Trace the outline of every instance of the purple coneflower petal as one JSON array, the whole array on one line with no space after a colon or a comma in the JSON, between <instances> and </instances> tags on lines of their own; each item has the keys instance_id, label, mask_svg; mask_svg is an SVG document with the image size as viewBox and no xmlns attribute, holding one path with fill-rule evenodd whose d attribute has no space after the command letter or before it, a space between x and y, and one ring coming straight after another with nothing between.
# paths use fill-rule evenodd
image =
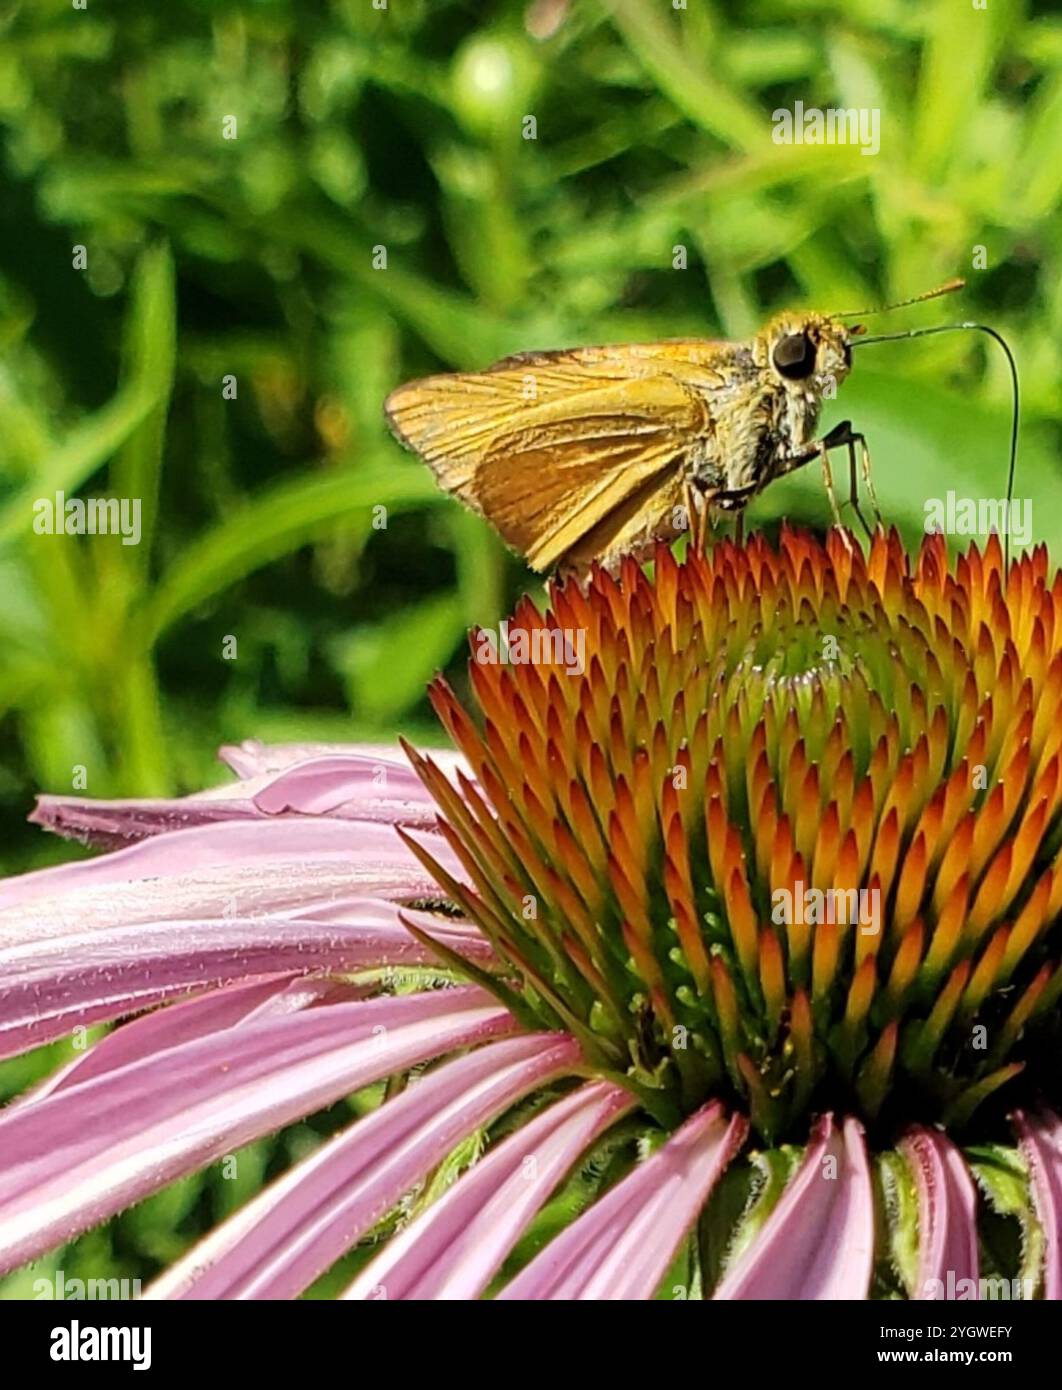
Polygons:
<instances>
[{"instance_id":1,"label":"purple coneflower petal","mask_svg":"<svg viewBox=\"0 0 1062 1390\"><path fill-rule=\"evenodd\" d=\"M349 972L391 965L435 964L435 958L405 928L394 905L376 899L359 899L321 909L321 918L300 915L102 923L87 929L65 910L59 920L45 913L35 918L29 905L18 932L0 930L0 1058L66 1035L75 1026L116 1019L195 989L228 985L259 976ZM402 914L455 952L483 964L491 959L490 946L475 928L407 908ZM136 899L130 896L126 904L135 913Z\"/></svg>"},{"instance_id":2,"label":"purple coneflower petal","mask_svg":"<svg viewBox=\"0 0 1062 1390\"><path fill-rule=\"evenodd\" d=\"M354 893L400 901L439 896L439 889L390 826L326 818L306 819L276 818L253 822L226 823L165 833L97 858L39 870L0 881L0 945L21 940L31 931L37 937L109 923L236 915L273 914ZM456 875L466 878L442 837L431 836L431 853Z\"/></svg>"},{"instance_id":3,"label":"purple coneflower petal","mask_svg":"<svg viewBox=\"0 0 1062 1390\"><path fill-rule=\"evenodd\" d=\"M636 1103L629 1091L607 1082L589 1083L535 1117L479 1162L429 1209L394 1236L385 1248L341 1295L345 1299L457 1300L477 1298L487 1287L529 1223L583 1151Z\"/></svg>"},{"instance_id":4,"label":"purple coneflower petal","mask_svg":"<svg viewBox=\"0 0 1062 1390\"><path fill-rule=\"evenodd\" d=\"M12 1268L87 1228L160 1187L371 1082L458 1047L471 1046L512 1031L516 1021L477 987L320 1007L208 1034L58 1092L38 1103L12 1108L0 1116L0 1149L5 1177L0 1195L0 1270Z\"/></svg>"},{"instance_id":5,"label":"purple coneflower petal","mask_svg":"<svg viewBox=\"0 0 1062 1390\"><path fill-rule=\"evenodd\" d=\"M334 1003L366 998L379 990L373 985L356 986L331 979L296 979L290 976L268 976L210 992L144 1015L100 1039L14 1103L29 1104L108 1072L218 1031L268 1017L294 1012L323 1003Z\"/></svg>"},{"instance_id":6,"label":"purple coneflower petal","mask_svg":"<svg viewBox=\"0 0 1062 1390\"><path fill-rule=\"evenodd\" d=\"M535 1088L570 1072L581 1060L578 1043L562 1034L531 1034L493 1044L438 1069L322 1147L255 1198L196 1247L149 1290L147 1297L191 1297L199 1299L291 1298L303 1290L372 1227L462 1140Z\"/></svg>"},{"instance_id":7,"label":"purple coneflower petal","mask_svg":"<svg viewBox=\"0 0 1062 1390\"><path fill-rule=\"evenodd\" d=\"M394 748L387 755L347 752L321 756L249 777L238 783L174 799L132 799L109 801L66 796L41 795L29 820L59 834L97 845L115 847L168 831L231 820L259 819L281 815L324 816L414 827L431 827L438 809L418 776Z\"/></svg>"},{"instance_id":8,"label":"purple coneflower petal","mask_svg":"<svg viewBox=\"0 0 1062 1390\"><path fill-rule=\"evenodd\" d=\"M1020 1112L1013 1117L1021 1149L1028 1167L1034 1204L1045 1237L1044 1271L1044 1297L1048 1300L1062 1300L1062 1119L1049 1111L1033 1118Z\"/></svg>"},{"instance_id":9,"label":"purple coneflower petal","mask_svg":"<svg viewBox=\"0 0 1062 1390\"><path fill-rule=\"evenodd\" d=\"M839 1130L829 1115L817 1123L801 1164L758 1236L727 1273L712 1297L718 1300L861 1300L867 1298L873 1269L874 1215L872 1186L862 1126L850 1117Z\"/></svg>"},{"instance_id":10,"label":"purple coneflower petal","mask_svg":"<svg viewBox=\"0 0 1062 1390\"><path fill-rule=\"evenodd\" d=\"M507 1300L626 1300L651 1298L665 1274L682 1240L717 1181L744 1141L748 1122L736 1115L727 1122L723 1107L714 1101L696 1113L652 1156L561 1233L497 1296Z\"/></svg>"},{"instance_id":11,"label":"purple coneflower petal","mask_svg":"<svg viewBox=\"0 0 1062 1390\"><path fill-rule=\"evenodd\" d=\"M978 1281L979 1267L976 1220L977 1194L974 1181L958 1149L940 1132L918 1126L901 1141L900 1148L913 1172L919 1203L919 1259L916 1285L910 1296L916 1300L953 1297L960 1280ZM948 1294L949 1279L953 1293Z\"/></svg>"},{"instance_id":12,"label":"purple coneflower petal","mask_svg":"<svg viewBox=\"0 0 1062 1390\"><path fill-rule=\"evenodd\" d=\"M374 760L396 761L404 766L398 748L393 744L360 744L336 742L298 742L282 744L264 744L253 738L236 745L225 745L218 749L218 757L240 777L249 777L278 772L311 759L354 756ZM430 749L431 755L450 775L459 768L468 773L467 759L449 749Z\"/></svg>"}]
</instances>

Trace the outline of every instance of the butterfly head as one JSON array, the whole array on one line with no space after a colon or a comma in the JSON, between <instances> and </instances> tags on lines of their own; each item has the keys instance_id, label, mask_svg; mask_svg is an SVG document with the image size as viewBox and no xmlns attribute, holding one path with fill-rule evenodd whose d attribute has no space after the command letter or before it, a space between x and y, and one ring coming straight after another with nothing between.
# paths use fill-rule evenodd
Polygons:
<instances>
[{"instance_id":1,"label":"butterfly head","mask_svg":"<svg viewBox=\"0 0 1062 1390\"><path fill-rule=\"evenodd\" d=\"M786 312L776 317L755 340L754 351L758 367L789 394L817 400L844 381L851 369L851 338L864 330L858 325L850 326L827 314Z\"/></svg>"}]
</instances>

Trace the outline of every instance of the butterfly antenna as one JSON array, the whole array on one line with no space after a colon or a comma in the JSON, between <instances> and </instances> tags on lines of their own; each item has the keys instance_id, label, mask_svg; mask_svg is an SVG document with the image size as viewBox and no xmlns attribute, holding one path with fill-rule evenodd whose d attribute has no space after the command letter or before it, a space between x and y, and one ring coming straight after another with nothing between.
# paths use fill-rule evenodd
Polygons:
<instances>
[{"instance_id":1,"label":"butterfly antenna","mask_svg":"<svg viewBox=\"0 0 1062 1390\"><path fill-rule=\"evenodd\" d=\"M1013 405L1005 517L1006 527L1004 539L1005 565L1009 565L1010 514L1013 498L1019 428L1019 379L1017 365L1013 354L1006 341L998 331L987 325L970 322L957 324L929 326L887 334L852 339L851 346L858 347L869 344L909 339L956 331L978 331L986 333L1000 345L1006 357L1011 375ZM947 287L943 287L937 293L947 292Z\"/></svg>"},{"instance_id":2,"label":"butterfly antenna","mask_svg":"<svg viewBox=\"0 0 1062 1390\"><path fill-rule=\"evenodd\" d=\"M840 312L829 316L835 318L857 317L891 311L928 301L957 291L965 287L966 281L961 278L955 278L933 289L907 299L884 305L858 310Z\"/></svg>"}]
</instances>

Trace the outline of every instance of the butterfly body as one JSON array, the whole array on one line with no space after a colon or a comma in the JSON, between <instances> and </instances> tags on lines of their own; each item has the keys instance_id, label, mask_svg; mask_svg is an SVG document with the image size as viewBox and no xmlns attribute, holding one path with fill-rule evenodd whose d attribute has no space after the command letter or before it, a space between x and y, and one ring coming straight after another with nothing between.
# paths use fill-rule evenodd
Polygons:
<instances>
[{"instance_id":1,"label":"butterfly body","mask_svg":"<svg viewBox=\"0 0 1062 1390\"><path fill-rule=\"evenodd\" d=\"M400 387L388 399L384 411L397 438L424 458L444 487L487 518L533 568L584 567L594 560L609 566L695 524L688 507L738 512L773 479L807 461L816 451L815 431L823 397L841 384L851 367L849 340L855 330L826 315L786 313L744 344L693 339L516 354L481 372L438 375Z\"/></svg>"}]
</instances>

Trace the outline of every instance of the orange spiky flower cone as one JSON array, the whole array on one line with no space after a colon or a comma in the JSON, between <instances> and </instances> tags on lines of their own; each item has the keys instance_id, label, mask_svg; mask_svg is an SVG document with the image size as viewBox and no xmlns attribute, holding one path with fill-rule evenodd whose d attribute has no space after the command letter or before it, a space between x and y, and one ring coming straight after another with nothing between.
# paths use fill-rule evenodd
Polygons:
<instances>
[{"instance_id":1,"label":"orange spiky flower cone","mask_svg":"<svg viewBox=\"0 0 1062 1390\"><path fill-rule=\"evenodd\" d=\"M441 680L433 689L435 708L476 775L454 787L424 757L412 756L441 810L443 832L467 871L468 886L435 872L494 945L501 966L494 986L540 1025L573 1031L601 1070L621 1076L655 1112L676 1119L717 1094L739 1100L766 1141L794 1134L811 1111L839 1107L869 1122L936 1121L959 1131L997 1093L1005 1103L1054 1079L1037 1061L1062 986L1061 947L1051 928L1062 906L1062 855L1058 844L1062 746L1062 579L1050 581L1043 549L1004 569L998 541L949 563L942 536L928 537L913 564L896 536L878 535L865 558L834 533L825 545L786 529L777 550L760 538L676 560L660 547L651 579L638 565L552 586L546 615L524 599L508 629L509 652L473 637L473 719Z\"/></svg>"}]
</instances>

